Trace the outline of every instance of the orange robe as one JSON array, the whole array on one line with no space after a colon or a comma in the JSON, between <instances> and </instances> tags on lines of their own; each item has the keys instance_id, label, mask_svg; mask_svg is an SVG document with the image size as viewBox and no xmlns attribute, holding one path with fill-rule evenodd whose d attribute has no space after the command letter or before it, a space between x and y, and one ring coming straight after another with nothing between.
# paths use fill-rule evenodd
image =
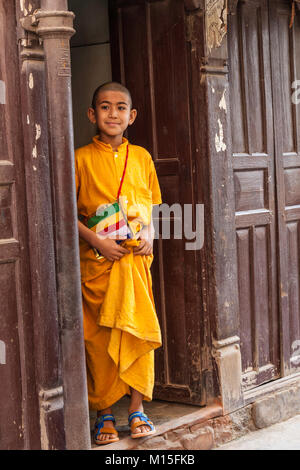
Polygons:
<instances>
[{"instance_id":1,"label":"orange robe","mask_svg":"<svg viewBox=\"0 0 300 470\"><path fill-rule=\"evenodd\" d=\"M80 238L80 254L82 289L84 337L85 343L89 402L91 409L103 409L109 407L124 395L130 393L129 386L140 391L146 400L151 401L154 382L154 350L161 345L161 332L156 314L152 291L151 267L153 255L147 256L133 255L131 246L138 244L136 240L127 241L126 246L130 248L130 253L123 256L119 261L111 262L104 258L97 259L92 248L84 240ZM92 143L76 150L75 155L76 180L78 213L88 218L95 213L100 205L115 201L124 167L126 151L128 141L124 138L116 153L112 151L112 147L98 140L96 135ZM129 221L138 218L146 225L150 224L152 205L161 203L161 194L155 168L150 154L144 148L129 144L129 152L126 172L121 194L127 204Z\"/></svg>"}]
</instances>

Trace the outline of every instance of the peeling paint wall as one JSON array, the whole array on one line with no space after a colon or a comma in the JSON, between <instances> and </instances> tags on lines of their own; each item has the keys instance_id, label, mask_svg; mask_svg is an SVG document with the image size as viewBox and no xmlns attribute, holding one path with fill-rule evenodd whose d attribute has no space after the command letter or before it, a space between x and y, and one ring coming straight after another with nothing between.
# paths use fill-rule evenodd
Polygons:
<instances>
[{"instance_id":1,"label":"peeling paint wall","mask_svg":"<svg viewBox=\"0 0 300 470\"><path fill-rule=\"evenodd\" d=\"M227 113L227 109L226 98L225 96L226 90L224 90L222 97L219 103L219 108L224 110L225 112L226 113Z\"/></svg>"},{"instance_id":2,"label":"peeling paint wall","mask_svg":"<svg viewBox=\"0 0 300 470\"><path fill-rule=\"evenodd\" d=\"M219 130L219 134L216 134L215 139L215 145L217 152L225 151L227 147L224 141L224 134L223 127L222 123L220 119L218 119Z\"/></svg>"},{"instance_id":3,"label":"peeling paint wall","mask_svg":"<svg viewBox=\"0 0 300 470\"><path fill-rule=\"evenodd\" d=\"M35 137L36 141L39 140L39 139L41 135L41 127L40 125L36 123L35 125L36 131L36 135Z\"/></svg>"},{"instance_id":4,"label":"peeling paint wall","mask_svg":"<svg viewBox=\"0 0 300 470\"><path fill-rule=\"evenodd\" d=\"M29 78L29 88L32 89L33 89L34 85L34 82L33 75L34 74L30 73Z\"/></svg>"},{"instance_id":5,"label":"peeling paint wall","mask_svg":"<svg viewBox=\"0 0 300 470\"><path fill-rule=\"evenodd\" d=\"M6 102L6 91L5 82L1 80L0 81L0 104L5 104Z\"/></svg>"},{"instance_id":6,"label":"peeling paint wall","mask_svg":"<svg viewBox=\"0 0 300 470\"><path fill-rule=\"evenodd\" d=\"M6 347L4 341L0 340L0 364L4 365L5 363L6 365Z\"/></svg>"},{"instance_id":7,"label":"peeling paint wall","mask_svg":"<svg viewBox=\"0 0 300 470\"><path fill-rule=\"evenodd\" d=\"M206 27L207 45L209 52L214 48L219 47L227 31L227 0L206 0Z\"/></svg>"}]
</instances>

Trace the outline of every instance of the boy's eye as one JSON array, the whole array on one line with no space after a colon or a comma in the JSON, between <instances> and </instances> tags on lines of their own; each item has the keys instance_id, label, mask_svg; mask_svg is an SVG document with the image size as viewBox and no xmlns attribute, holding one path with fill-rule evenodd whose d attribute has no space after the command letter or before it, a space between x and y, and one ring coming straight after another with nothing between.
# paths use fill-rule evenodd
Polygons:
<instances>
[{"instance_id":1,"label":"boy's eye","mask_svg":"<svg viewBox=\"0 0 300 470\"><path fill-rule=\"evenodd\" d=\"M107 110L108 109L108 105L103 105L102 104L101 109Z\"/></svg>"},{"instance_id":2,"label":"boy's eye","mask_svg":"<svg viewBox=\"0 0 300 470\"><path fill-rule=\"evenodd\" d=\"M118 109L122 111L126 109L124 106L119 106L119 108Z\"/></svg>"}]
</instances>

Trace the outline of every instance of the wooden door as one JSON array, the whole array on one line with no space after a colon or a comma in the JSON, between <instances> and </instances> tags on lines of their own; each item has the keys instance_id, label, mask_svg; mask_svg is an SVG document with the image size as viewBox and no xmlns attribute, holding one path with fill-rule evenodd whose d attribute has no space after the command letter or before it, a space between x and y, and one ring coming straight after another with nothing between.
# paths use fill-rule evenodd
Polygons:
<instances>
[{"instance_id":1,"label":"wooden door","mask_svg":"<svg viewBox=\"0 0 300 470\"><path fill-rule=\"evenodd\" d=\"M270 33L272 65L272 85L274 101L274 127L275 141L278 232L278 266L280 283L279 290L279 301L281 332L281 365L282 375L286 375L300 371L300 129L300 104L299 83L294 82L300 78L300 11L296 11L294 23L290 28L291 12L291 2L286 0L275 0L270 3ZM299 93L292 97L297 88Z\"/></svg>"},{"instance_id":2,"label":"wooden door","mask_svg":"<svg viewBox=\"0 0 300 470\"><path fill-rule=\"evenodd\" d=\"M297 13L293 27L289 28L291 16L291 2L287 0L248 0L238 3L236 15L230 16L229 31L229 42L233 161L235 188L236 232L238 257L240 309L239 314L244 389L249 389L266 382L299 370L300 362L300 260L299 256L300 174L299 106L292 103L293 83L300 73L300 21Z\"/></svg>"},{"instance_id":3,"label":"wooden door","mask_svg":"<svg viewBox=\"0 0 300 470\"><path fill-rule=\"evenodd\" d=\"M129 138L133 143L143 146L149 150L154 160L162 191L163 202L170 205L174 203L187 204L193 203L193 167L191 153L191 142L188 71L185 35L185 17L184 6L182 0L144 1L111 1L110 18L112 56L112 79L123 82L131 91L134 105L138 110L138 117L129 134ZM159 239L155 247L156 258L153 266L154 292L157 309L162 330L163 345L156 353L156 376L155 397L172 401L203 404L201 362L201 336L200 332L201 312L199 305L200 287L197 277L196 252L185 250L185 240L175 239L171 236L170 240ZM175 218L171 215L172 223Z\"/></svg>"},{"instance_id":4,"label":"wooden door","mask_svg":"<svg viewBox=\"0 0 300 470\"><path fill-rule=\"evenodd\" d=\"M229 25L230 91L232 130L232 140L235 195L236 225L239 289L239 316L243 377L243 386L247 389L279 377L279 330L277 269L276 226L277 220L275 194L276 189L275 170L275 158L271 77L268 0L250 0L238 4L237 14L231 16Z\"/></svg>"},{"instance_id":5,"label":"wooden door","mask_svg":"<svg viewBox=\"0 0 300 470\"><path fill-rule=\"evenodd\" d=\"M0 312L0 403L0 449L10 449L39 448L40 442L38 403L35 387L35 368L33 352L33 335L28 241L24 162L20 96L19 69L17 50L15 8L14 2L0 0L0 176L0 297L1 301Z\"/></svg>"}]
</instances>

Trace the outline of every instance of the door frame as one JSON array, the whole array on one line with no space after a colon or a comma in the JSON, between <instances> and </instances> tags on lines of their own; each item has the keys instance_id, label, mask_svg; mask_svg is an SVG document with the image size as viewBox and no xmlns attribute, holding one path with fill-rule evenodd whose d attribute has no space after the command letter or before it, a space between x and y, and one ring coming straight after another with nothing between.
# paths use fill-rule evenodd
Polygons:
<instances>
[{"instance_id":1,"label":"door frame","mask_svg":"<svg viewBox=\"0 0 300 470\"><path fill-rule=\"evenodd\" d=\"M91 449L82 313L75 180L70 65L70 37L73 33L73 14L68 11L67 0L51 0L51 12L48 0L27 0L16 3L16 16L20 61L20 73L22 88L22 98L21 109L26 159L26 175L27 211L29 230L29 257L32 274L31 285L33 304L33 322L35 333L33 345L35 358L35 399L39 406L38 426L40 433L40 448L45 449L64 449L73 450ZM64 219L68 213L68 224ZM42 39L43 47L39 47Z\"/></svg>"}]
</instances>

